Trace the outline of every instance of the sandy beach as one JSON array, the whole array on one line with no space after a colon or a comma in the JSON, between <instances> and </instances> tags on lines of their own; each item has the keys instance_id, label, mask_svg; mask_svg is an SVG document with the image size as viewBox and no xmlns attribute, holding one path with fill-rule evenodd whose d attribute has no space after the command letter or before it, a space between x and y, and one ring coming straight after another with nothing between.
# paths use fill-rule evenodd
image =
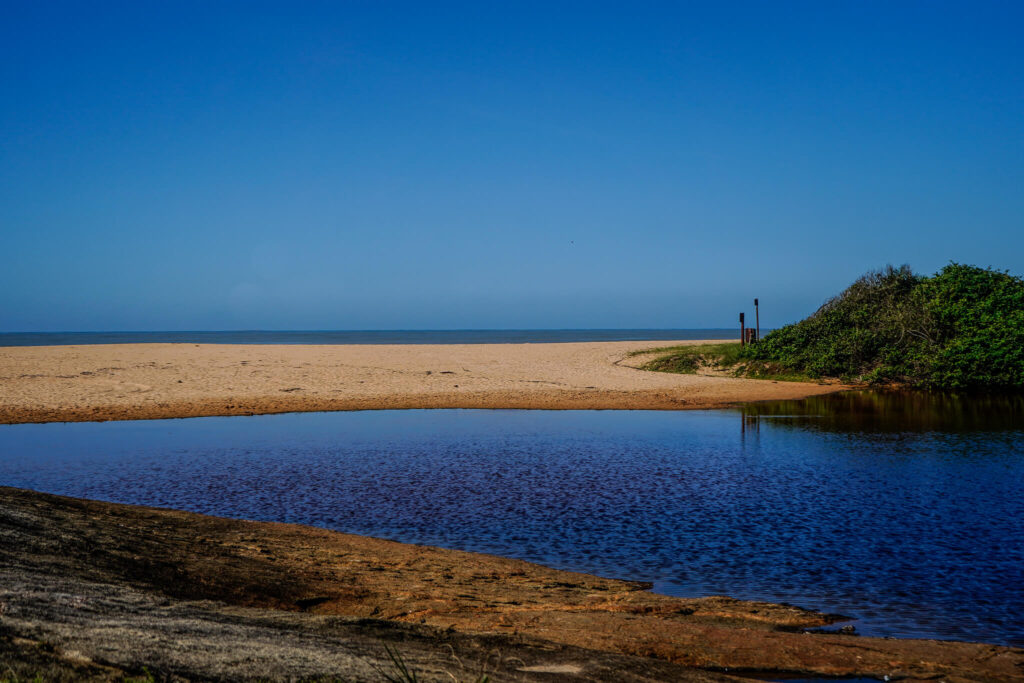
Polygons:
<instances>
[{"instance_id":1,"label":"sandy beach","mask_svg":"<svg viewBox=\"0 0 1024 683\"><path fill-rule=\"evenodd\" d=\"M842 386L647 372L636 368L644 356L630 357L632 351L707 341L518 344L410 345L261 345L126 344L0 348L0 423L140 419L334 410L438 408L593 409L691 409L720 407L741 402L798 398L835 391Z\"/></svg>"}]
</instances>

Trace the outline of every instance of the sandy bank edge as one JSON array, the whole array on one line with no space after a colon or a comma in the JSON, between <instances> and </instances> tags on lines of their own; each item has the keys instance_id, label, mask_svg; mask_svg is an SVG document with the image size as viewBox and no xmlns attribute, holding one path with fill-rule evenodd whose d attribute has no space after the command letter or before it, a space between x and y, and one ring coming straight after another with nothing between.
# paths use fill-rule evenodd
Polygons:
<instances>
[{"instance_id":1,"label":"sandy bank edge","mask_svg":"<svg viewBox=\"0 0 1024 683\"><path fill-rule=\"evenodd\" d=\"M45 642L78 658L131 670L143 661L180 674L236 679L269 672L322 675L341 666L366 667L365 654L338 645L363 640L398 642L416 661L446 679L446 671L438 669L438 652L450 647L466 660L488 656L474 637L509 655L491 680L526 680L520 661L546 661L576 669L568 680L723 680L721 671L959 681L1019 680L1024 668L1024 650L974 643L869 638L800 631L832 622L828 616L789 606L717 598L681 599L649 593L642 584L556 570L517 560L349 535L298 525L233 520L177 511L89 501L0 487L0 603L0 656L6 645L25 655L16 638Z\"/></svg>"},{"instance_id":2,"label":"sandy bank edge","mask_svg":"<svg viewBox=\"0 0 1024 683\"><path fill-rule=\"evenodd\" d=\"M51 347L0 347L0 423L95 421L268 414L290 412L406 409L675 410L719 408L746 402L801 398L842 390L844 386L657 373L638 370L629 352L667 345L707 343L703 340L674 342L621 342L453 345L354 345L346 346L140 344Z\"/></svg>"}]
</instances>

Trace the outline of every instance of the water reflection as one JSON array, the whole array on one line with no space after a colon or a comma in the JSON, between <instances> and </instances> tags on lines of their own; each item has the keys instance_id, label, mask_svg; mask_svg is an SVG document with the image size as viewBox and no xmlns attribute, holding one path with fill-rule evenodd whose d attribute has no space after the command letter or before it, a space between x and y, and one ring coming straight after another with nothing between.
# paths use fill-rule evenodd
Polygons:
<instances>
[{"instance_id":1,"label":"water reflection","mask_svg":"<svg viewBox=\"0 0 1024 683\"><path fill-rule=\"evenodd\" d=\"M740 418L740 441L741 449L746 451L748 444L748 434L751 448L756 449L760 441L760 427L761 423L760 416L743 413Z\"/></svg>"},{"instance_id":2,"label":"water reflection","mask_svg":"<svg viewBox=\"0 0 1024 683\"><path fill-rule=\"evenodd\" d=\"M0 426L0 483L73 496L170 507L241 518L304 523L348 532L515 557L567 569L653 582L659 592L684 596L723 594L741 598L787 602L858 617L857 629L864 634L951 638L1024 644L1024 592L1024 446L1020 400L985 398L976 404L959 397L851 393L798 403L762 404L737 411L378 411L128 422Z\"/></svg>"},{"instance_id":3,"label":"water reflection","mask_svg":"<svg viewBox=\"0 0 1024 683\"><path fill-rule=\"evenodd\" d=\"M981 394L908 391L860 390L819 396L801 400L756 403L743 406L741 412L746 418L771 418L793 426L839 432L924 432L929 431L950 432L1024 430L1024 394Z\"/></svg>"}]
</instances>

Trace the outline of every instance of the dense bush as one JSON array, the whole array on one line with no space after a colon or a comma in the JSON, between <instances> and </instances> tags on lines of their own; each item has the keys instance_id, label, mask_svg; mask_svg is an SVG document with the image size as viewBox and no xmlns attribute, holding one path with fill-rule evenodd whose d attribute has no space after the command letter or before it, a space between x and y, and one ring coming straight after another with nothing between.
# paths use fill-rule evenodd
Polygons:
<instances>
[{"instance_id":1,"label":"dense bush","mask_svg":"<svg viewBox=\"0 0 1024 683\"><path fill-rule=\"evenodd\" d=\"M805 320L775 331L745 351L746 359L772 363L786 370L815 377L837 377L874 383L898 383L937 388L1024 388L1024 280L1004 272L952 263L930 278L916 275L906 266L868 273Z\"/></svg>"}]
</instances>

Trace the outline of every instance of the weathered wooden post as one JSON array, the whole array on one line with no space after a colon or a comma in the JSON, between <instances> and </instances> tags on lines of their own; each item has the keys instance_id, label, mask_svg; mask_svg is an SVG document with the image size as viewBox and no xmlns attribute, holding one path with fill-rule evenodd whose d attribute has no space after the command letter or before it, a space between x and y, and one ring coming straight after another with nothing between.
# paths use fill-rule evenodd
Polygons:
<instances>
[{"instance_id":1,"label":"weathered wooden post","mask_svg":"<svg viewBox=\"0 0 1024 683\"><path fill-rule=\"evenodd\" d=\"M744 313L740 312L739 317L740 327L741 333L740 337L741 341L741 346L745 345L746 339L746 331L744 319Z\"/></svg>"},{"instance_id":2,"label":"weathered wooden post","mask_svg":"<svg viewBox=\"0 0 1024 683\"><path fill-rule=\"evenodd\" d=\"M755 310L756 326L755 341L759 342L760 338L759 325L759 311L758 307L759 303L758 298L755 298L754 301Z\"/></svg>"}]
</instances>

